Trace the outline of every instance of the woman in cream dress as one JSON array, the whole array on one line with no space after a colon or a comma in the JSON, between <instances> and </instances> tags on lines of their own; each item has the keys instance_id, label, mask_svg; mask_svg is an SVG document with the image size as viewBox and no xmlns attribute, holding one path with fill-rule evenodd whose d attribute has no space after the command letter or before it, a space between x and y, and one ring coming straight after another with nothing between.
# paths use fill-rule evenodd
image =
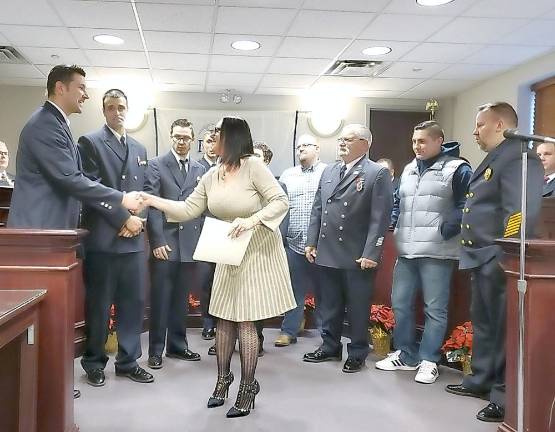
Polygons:
<instances>
[{"instance_id":1,"label":"woman in cream dress","mask_svg":"<svg viewBox=\"0 0 555 432\"><path fill-rule=\"evenodd\" d=\"M234 377L230 369L231 357L238 337L241 363L241 380L235 405L227 413L228 418L248 415L260 388L254 376L258 357L258 339L254 321L276 316L296 307L291 285L286 256L278 227L288 209L288 198L264 163L256 157L252 157L253 147L249 126L244 119L225 117L217 126L214 133L215 151L220 157L220 163L203 176L193 193L184 201L170 201L144 193L144 204L158 208L174 220L185 221L198 217L208 210L217 218L232 222L231 236L237 236L248 229L254 231L242 262L239 266L217 264L214 279L209 309L210 313L218 318L216 337L216 350L218 369L218 377L215 389L208 402L208 408L222 406Z\"/></svg>"}]
</instances>

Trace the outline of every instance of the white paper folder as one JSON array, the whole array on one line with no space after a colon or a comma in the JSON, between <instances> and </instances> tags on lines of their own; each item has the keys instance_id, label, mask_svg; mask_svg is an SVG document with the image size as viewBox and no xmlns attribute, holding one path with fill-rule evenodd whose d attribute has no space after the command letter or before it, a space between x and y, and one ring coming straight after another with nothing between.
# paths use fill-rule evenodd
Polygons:
<instances>
[{"instance_id":1,"label":"white paper folder","mask_svg":"<svg viewBox=\"0 0 555 432\"><path fill-rule=\"evenodd\" d=\"M206 217L202 231L195 251L192 258L199 261L204 261L222 264L234 265L237 266L241 264L247 248L253 234L253 230L249 230L242 233L239 237L232 239L228 235L231 230L231 223L219 220L214 218Z\"/></svg>"}]
</instances>

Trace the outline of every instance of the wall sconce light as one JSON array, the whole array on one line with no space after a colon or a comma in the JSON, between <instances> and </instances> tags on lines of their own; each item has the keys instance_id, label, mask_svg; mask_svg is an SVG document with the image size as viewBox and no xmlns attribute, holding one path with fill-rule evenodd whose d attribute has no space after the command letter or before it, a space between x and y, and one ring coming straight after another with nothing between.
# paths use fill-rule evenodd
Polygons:
<instances>
[{"instance_id":1,"label":"wall sconce light","mask_svg":"<svg viewBox=\"0 0 555 432\"><path fill-rule=\"evenodd\" d=\"M438 101L432 98L432 99L427 100L425 109L430 112L430 120L434 120L436 111L439 109L439 105Z\"/></svg>"},{"instance_id":2,"label":"wall sconce light","mask_svg":"<svg viewBox=\"0 0 555 432\"><path fill-rule=\"evenodd\" d=\"M227 103L231 101L236 104L240 104L242 101L242 96L238 94L232 94L232 90L231 89L227 89L219 95L219 101L222 103Z\"/></svg>"}]
</instances>

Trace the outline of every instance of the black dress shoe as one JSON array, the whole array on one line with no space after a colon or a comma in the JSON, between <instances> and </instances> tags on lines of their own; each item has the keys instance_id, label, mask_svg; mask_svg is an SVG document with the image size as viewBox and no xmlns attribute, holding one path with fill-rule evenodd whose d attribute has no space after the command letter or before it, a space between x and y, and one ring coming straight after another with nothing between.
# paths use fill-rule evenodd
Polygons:
<instances>
[{"instance_id":1,"label":"black dress shoe","mask_svg":"<svg viewBox=\"0 0 555 432\"><path fill-rule=\"evenodd\" d=\"M210 347L208 351L208 355L215 356L216 354L216 346L214 345Z\"/></svg>"},{"instance_id":2,"label":"black dress shoe","mask_svg":"<svg viewBox=\"0 0 555 432\"><path fill-rule=\"evenodd\" d=\"M342 356L340 352L332 354L325 352L319 348L314 351L315 352L307 353L303 357L303 361L307 362L318 363L328 361L342 361Z\"/></svg>"},{"instance_id":3,"label":"black dress shoe","mask_svg":"<svg viewBox=\"0 0 555 432\"><path fill-rule=\"evenodd\" d=\"M209 328L211 329L203 329L202 334L202 339L207 340L211 340L215 338L215 329L213 328Z\"/></svg>"},{"instance_id":4,"label":"black dress shoe","mask_svg":"<svg viewBox=\"0 0 555 432\"><path fill-rule=\"evenodd\" d=\"M136 382L141 383L150 383L154 381L154 376L142 368L138 366L136 368L130 371L118 371L116 368L116 375L126 377Z\"/></svg>"},{"instance_id":5,"label":"black dress shoe","mask_svg":"<svg viewBox=\"0 0 555 432\"><path fill-rule=\"evenodd\" d=\"M163 366L163 361L161 355L153 355L148 358L148 360L147 364L149 368L154 369L161 369Z\"/></svg>"},{"instance_id":6,"label":"black dress shoe","mask_svg":"<svg viewBox=\"0 0 555 432\"><path fill-rule=\"evenodd\" d=\"M81 393L80 390L74 389L73 391L73 395L74 399L77 399L81 397Z\"/></svg>"},{"instance_id":7,"label":"black dress shoe","mask_svg":"<svg viewBox=\"0 0 555 432\"><path fill-rule=\"evenodd\" d=\"M342 370L345 373L353 373L361 371L366 361L362 360L353 358L348 358L345 363Z\"/></svg>"},{"instance_id":8,"label":"black dress shoe","mask_svg":"<svg viewBox=\"0 0 555 432\"><path fill-rule=\"evenodd\" d=\"M200 354L193 352L188 349L186 349L179 352L166 352L166 357L173 358L175 358L186 361L200 361L201 358Z\"/></svg>"},{"instance_id":9,"label":"black dress shoe","mask_svg":"<svg viewBox=\"0 0 555 432\"><path fill-rule=\"evenodd\" d=\"M446 386L445 390L450 393L458 395L472 397L487 400L489 399L489 393L478 392L474 390L464 386L461 384L452 384Z\"/></svg>"},{"instance_id":10,"label":"black dress shoe","mask_svg":"<svg viewBox=\"0 0 555 432\"><path fill-rule=\"evenodd\" d=\"M501 422L504 420L504 416L505 412L504 408L494 403L489 403L487 407L478 412L476 419L486 422Z\"/></svg>"},{"instance_id":11,"label":"black dress shoe","mask_svg":"<svg viewBox=\"0 0 555 432\"><path fill-rule=\"evenodd\" d=\"M103 370L101 369L92 369L94 370L87 371L87 383L91 385L92 386L97 387L104 386L105 384L105 375Z\"/></svg>"}]
</instances>

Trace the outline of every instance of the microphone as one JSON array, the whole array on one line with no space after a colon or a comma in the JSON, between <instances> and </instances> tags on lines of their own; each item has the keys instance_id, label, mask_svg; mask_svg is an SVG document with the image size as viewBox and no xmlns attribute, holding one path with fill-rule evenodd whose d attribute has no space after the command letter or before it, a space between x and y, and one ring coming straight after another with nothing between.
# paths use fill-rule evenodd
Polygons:
<instances>
[{"instance_id":1,"label":"microphone","mask_svg":"<svg viewBox=\"0 0 555 432\"><path fill-rule=\"evenodd\" d=\"M555 138L537 135L522 134L516 129L508 129L503 132L503 136L508 139L517 139L523 141L529 141L545 143L551 143L555 144Z\"/></svg>"}]
</instances>

